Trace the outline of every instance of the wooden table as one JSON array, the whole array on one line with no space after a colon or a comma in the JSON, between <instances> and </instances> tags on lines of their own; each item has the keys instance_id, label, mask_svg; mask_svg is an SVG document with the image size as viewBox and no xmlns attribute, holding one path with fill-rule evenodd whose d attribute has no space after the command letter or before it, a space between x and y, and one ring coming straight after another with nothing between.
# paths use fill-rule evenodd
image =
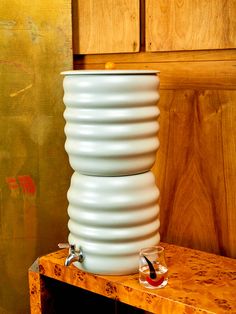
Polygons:
<instances>
[{"instance_id":1,"label":"wooden table","mask_svg":"<svg viewBox=\"0 0 236 314\"><path fill-rule=\"evenodd\" d=\"M169 283L164 289L150 290L142 287L138 281L138 274L126 276L102 276L83 272L72 265L68 267L64 266L65 259L68 253L67 248L38 258L29 270L29 282L31 313L87 313L81 308L87 306L92 303L96 311L106 313L98 307L106 301L124 303L133 307L128 310L123 308L123 313L133 313L136 309L139 314L140 309L154 313L163 314L220 313L236 313L236 259L232 259L182 247L161 243L166 249L166 259L169 270ZM118 313L119 307L114 307L114 312L109 308L108 313ZM95 299L98 295L103 296L102 299ZM89 301L85 302L86 296ZM67 309L63 311L63 306Z\"/></svg>"}]
</instances>

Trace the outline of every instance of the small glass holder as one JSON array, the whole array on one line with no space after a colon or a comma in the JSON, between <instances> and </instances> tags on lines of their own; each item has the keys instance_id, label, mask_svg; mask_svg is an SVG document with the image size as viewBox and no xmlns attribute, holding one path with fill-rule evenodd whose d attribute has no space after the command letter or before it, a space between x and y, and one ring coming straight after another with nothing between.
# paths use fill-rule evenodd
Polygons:
<instances>
[{"instance_id":1,"label":"small glass holder","mask_svg":"<svg viewBox=\"0 0 236 314\"><path fill-rule=\"evenodd\" d=\"M152 246L154 247L149 247L141 249L139 255L139 281L141 285L147 288L151 289L155 289L162 288L166 286L168 282L168 269L165 260L165 249L161 246Z\"/></svg>"}]
</instances>

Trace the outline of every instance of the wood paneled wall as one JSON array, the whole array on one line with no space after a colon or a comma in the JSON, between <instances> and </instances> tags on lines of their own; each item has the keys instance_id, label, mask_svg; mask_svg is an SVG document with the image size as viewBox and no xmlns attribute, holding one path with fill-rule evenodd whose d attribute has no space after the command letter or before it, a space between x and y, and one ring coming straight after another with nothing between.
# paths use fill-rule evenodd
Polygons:
<instances>
[{"instance_id":1,"label":"wood paneled wall","mask_svg":"<svg viewBox=\"0 0 236 314\"><path fill-rule=\"evenodd\" d=\"M102 69L107 61L115 62L117 69L155 69L160 70L160 90L161 96L159 104L161 113L159 118L160 124L159 138L161 143L153 170L156 176L157 184L161 192L160 200L161 240L167 242L212 252L236 258L236 104L236 50L214 50L210 51L168 52L129 54L95 55L87 56L75 56L75 69Z\"/></svg>"}]
</instances>

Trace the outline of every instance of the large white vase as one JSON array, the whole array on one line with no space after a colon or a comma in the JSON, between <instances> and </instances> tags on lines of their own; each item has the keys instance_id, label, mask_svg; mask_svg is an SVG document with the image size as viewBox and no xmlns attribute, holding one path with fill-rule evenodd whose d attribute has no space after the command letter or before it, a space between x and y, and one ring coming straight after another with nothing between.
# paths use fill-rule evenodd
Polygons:
<instances>
[{"instance_id":1,"label":"large white vase","mask_svg":"<svg viewBox=\"0 0 236 314\"><path fill-rule=\"evenodd\" d=\"M138 255L141 248L158 244L160 240L159 231L160 222L158 216L159 212L158 201L159 192L155 184L155 179L150 170L155 161L156 154L159 144L157 134L159 127L157 120L159 113L157 105L159 98L159 79L156 71L141 70L137 71L106 70L102 71L74 71L64 72L64 102L66 106L64 114L66 122L65 130L66 136L65 148L68 154L71 166L75 171L71 179L71 184L68 192L69 236L69 242L82 251L84 257L83 261L73 263L81 269L98 274L130 274L138 271Z\"/></svg>"}]
</instances>

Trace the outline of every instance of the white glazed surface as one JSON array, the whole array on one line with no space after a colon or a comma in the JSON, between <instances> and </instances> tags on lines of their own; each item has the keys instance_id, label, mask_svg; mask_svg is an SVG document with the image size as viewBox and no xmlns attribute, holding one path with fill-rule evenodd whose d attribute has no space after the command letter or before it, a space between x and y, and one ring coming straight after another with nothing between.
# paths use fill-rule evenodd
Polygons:
<instances>
[{"instance_id":1,"label":"white glazed surface","mask_svg":"<svg viewBox=\"0 0 236 314\"><path fill-rule=\"evenodd\" d=\"M75 172L71 179L71 184L68 194L68 199L69 203L68 212L70 219L68 225L70 232L69 239L69 243L81 248L85 257L83 263L75 263L77 267L86 271L99 274L106 274L121 275L134 273L138 271L138 253L141 248L158 244L160 240L159 232L158 231L160 223L158 218L159 210L157 203L159 195L159 191L155 184L155 176L149 171L144 173L130 176L122 176L114 178L110 177L105 177L89 176L81 174Z\"/></svg>"},{"instance_id":2,"label":"white glazed surface","mask_svg":"<svg viewBox=\"0 0 236 314\"><path fill-rule=\"evenodd\" d=\"M154 164L159 143L157 136L159 126L157 119L160 113L157 104L159 97L158 89L159 87L159 77L152 71L143 71L140 76L138 71L125 73L125 71L121 71L118 75L107 71L102 71L102 75L85 73L81 76L79 70L78 73L68 72L64 79L64 102L66 106L64 116L66 121L65 132L67 139L66 138L65 148L68 154L71 166L75 171L90 175L109 176L129 175L148 171Z\"/></svg>"}]
</instances>

